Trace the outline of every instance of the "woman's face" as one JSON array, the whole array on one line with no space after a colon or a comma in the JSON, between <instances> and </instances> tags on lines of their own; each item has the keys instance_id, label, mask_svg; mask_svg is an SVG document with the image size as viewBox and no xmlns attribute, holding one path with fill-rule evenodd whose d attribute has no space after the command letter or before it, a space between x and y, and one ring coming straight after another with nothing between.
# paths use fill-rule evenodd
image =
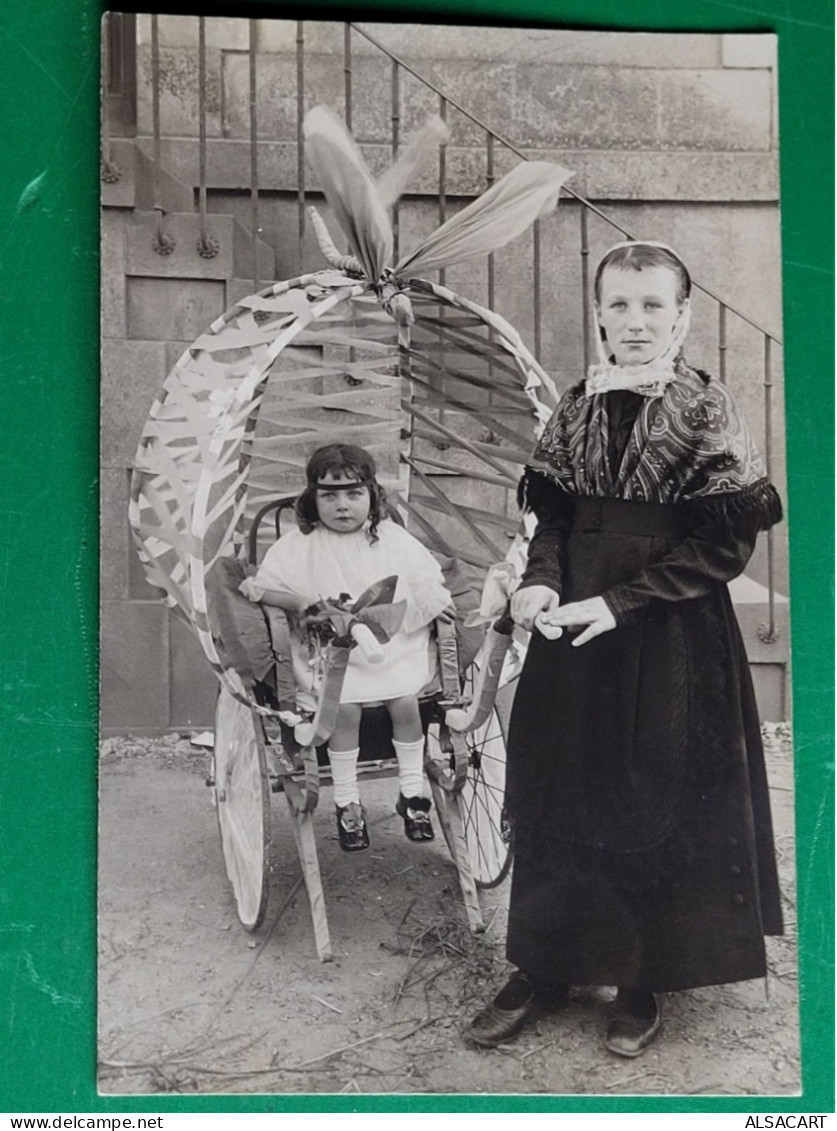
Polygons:
<instances>
[{"instance_id":1,"label":"woman's face","mask_svg":"<svg viewBox=\"0 0 837 1131\"><path fill-rule=\"evenodd\" d=\"M339 472L327 472L320 480L320 484L334 484L335 489L329 489L329 486L317 486L315 499L319 519L328 529L342 533L352 533L362 528L369 516L371 502L369 489L352 476Z\"/></svg>"},{"instance_id":2,"label":"woman's face","mask_svg":"<svg viewBox=\"0 0 837 1131\"><path fill-rule=\"evenodd\" d=\"M649 266L638 269L607 266L602 273L599 302L597 306L598 321L604 332L608 348L619 365L637 365L646 363L658 357L669 343L672 331L682 305L678 300L679 281L676 272L664 266Z\"/></svg>"}]
</instances>

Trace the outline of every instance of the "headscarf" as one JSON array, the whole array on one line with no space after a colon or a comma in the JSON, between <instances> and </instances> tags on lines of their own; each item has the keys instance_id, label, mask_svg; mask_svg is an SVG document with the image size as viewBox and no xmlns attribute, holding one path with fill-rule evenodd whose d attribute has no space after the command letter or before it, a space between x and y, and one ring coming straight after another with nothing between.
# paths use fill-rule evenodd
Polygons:
<instances>
[{"instance_id":1,"label":"headscarf","mask_svg":"<svg viewBox=\"0 0 837 1131\"><path fill-rule=\"evenodd\" d=\"M613 390L629 390L646 397L660 397L677 375L675 365L689 330L691 315L690 299L687 295L672 329L669 340L660 355L646 363L637 365L618 365L609 357L597 321L596 328L596 342L598 362L589 367L585 387L585 395L589 397ZM688 277L688 271L681 257L668 245L658 241L647 240L635 241L631 240L618 243L609 248L603 259L618 249L634 247L651 247L664 250L674 257L683 267Z\"/></svg>"}]
</instances>

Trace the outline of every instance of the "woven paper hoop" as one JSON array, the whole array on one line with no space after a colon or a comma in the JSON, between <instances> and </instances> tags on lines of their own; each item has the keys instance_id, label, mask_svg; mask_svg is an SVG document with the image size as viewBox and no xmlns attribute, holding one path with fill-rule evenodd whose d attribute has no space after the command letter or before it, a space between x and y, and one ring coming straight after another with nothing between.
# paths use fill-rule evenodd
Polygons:
<instances>
[{"instance_id":1,"label":"woven paper hoop","mask_svg":"<svg viewBox=\"0 0 837 1131\"><path fill-rule=\"evenodd\" d=\"M436 283L412 279L404 286L415 315L409 347L399 347L397 325L381 305L373 286L333 270L278 283L240 301L212 324L179 358L153 405L139 444L132 481L130 523L147 580L194 630L217 677L234 697L261 711L226 656L208 608L206 577L219 557L239 554L248 522L264 502L302 490L306 460L315 448L333 441L357 443L375 453L381 481L403 507L408 528L433 549L455 554L481 571L504 557L520 520L511 501L521 466L558 399L553 383L506 319ZM475 507L475 493L487 501Z\"/></svg>"}]
</instances>

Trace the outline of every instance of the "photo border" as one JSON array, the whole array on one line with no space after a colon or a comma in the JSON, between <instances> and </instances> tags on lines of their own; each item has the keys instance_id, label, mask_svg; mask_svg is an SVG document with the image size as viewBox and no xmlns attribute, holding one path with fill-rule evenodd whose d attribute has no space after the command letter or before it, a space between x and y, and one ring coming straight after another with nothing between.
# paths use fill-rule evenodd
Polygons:
<instances>
[{"instance_id":1,"label":"photo border","mask_svg":"<svg viewBox=\"0 0 837 1131\"><path fill-rule=\"evenodd\" d=\"M303 9L272 0L249 4L155 5L157 12L245 17L531 25L575 30L775 33L778 37L782 248L792 610L793 716L796 784L802 1095L777 1097L404 1095L98 1095L96 1091L96 865L99 349L98 301L100 16L110 6L85 0L31 0L0 15L0 107L5 167L0 183L0 340L5 363L4 472L0 479L3 559L2 682L3 693L0 795L0 1109L9 1112L424 1112L834 1112L834 853L833 849L834 651L833 642L834 396L834 62L833 7L827 0L761 0L757 11L712 0L693 0L685 10L662 0L582 0L432 0L378 4L310 3Z\"/></svg>"}]
</instances>

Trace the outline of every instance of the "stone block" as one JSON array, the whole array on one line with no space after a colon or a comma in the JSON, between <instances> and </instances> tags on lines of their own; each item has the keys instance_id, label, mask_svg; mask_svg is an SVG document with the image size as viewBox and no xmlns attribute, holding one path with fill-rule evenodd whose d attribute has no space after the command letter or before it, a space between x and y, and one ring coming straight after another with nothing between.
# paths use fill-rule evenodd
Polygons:
<instances>
[{"instance_id":1,"label":"stone block","mask_svg":"<svg viewBox=\"0 0 837 1131\"><path fill-rule=\"evenodd\" d=\"M590 200L612 200L708 202L763 201L775 202L778 198L778 168L776 152L748 153L654 151L630 152L613 150L601 153L590 151L543 151L536 153L530 150L530 154L544 160L554 160L575 171L570 187Z\"/></svg>"},{"instance_id":2,"label":"stone block","mask_svg":"<svg viewBox=\"0 0 837 1131\"><path fill-rule=\"evenodd\" d=\"M179 729L202 728L212 728L218 689L218 681L207 661L196 637L189 627L180 619L170 613L169 638L170 644L171 706L170 725Z\"/></svg>"},{"instance_id":3,"label":"stone block","mask_svg":"<svg viewBox=\"0 0 837 1131\"><path fill-rule=\"evenodd\" d=\"M783 449L786 437L783 431L778 431L774 436L774 449L771 455L770 477L782 497L785 510L788 511L787 462L787 458ZM784 526L780 528L780 533L787 537L787 528Z\"/></svg>"},{"instance_id":4,"label":"stone block","mask_svg":"<svg viewBox=\"0 0 837 1131\"><path fill-rule=\"evenodd\" d=\"M165 342L165 369L167 375L171 371L191 344L192 342L182 341Z\"/></svg>"},{"instance_id":5,"label":"stone block","mask_svg":"<svg viewBox=\"0 0 837 1131\"><path fill-rule=\"evenodd\" d=\"M253 279L234 278L228 282L226 292L226 305L225 309L228 310L242 299L253 293Z\"/></svg>"},{"instance_id":6,"label":"stone block","mask_svg":"<svg viewBox=\"0 0 837 1131\"><path fill-rule=\"evenodd\" d=\"M776 35L758 34L725 34L720 37L721 43L721 62L724 67L737 68L757 68L772 69L776 67L777 59L777 39Z\"/></svg>"},{"instance_id":7,"label":"stone block","mask_svg":"<svg viewBox=\"0 0 837 1131\"><path fill-rule=\"evenodd\" d=\"M786 665L766 663L751 663L750 669L753 680L759 717L762 721L779 722L788 720L790 716L790 684L789 671Z\"/></svg>"},{"instance_id":8,"label":"stone block","mask_svg":"<svg viewBox=\"0 0 837 1131\"><path fill-rule=\"evenodd\" d=\"M206 329L212 321L224 311L225 297L225 285L223 281L169 278L163 279L128 277L127 286L129 335L137 339L191 341Z\"/></svg>"},{"instance_id":9,"label":"stone block","mask_svg":"<svg viewBox=\"0 0 837 1131\"><path fill-rule=\"evenodd\" d=\"M502 126L495 125L497 113L492 114L492 127L522 146L544 145L551 148L634 149L652 149L656 147L659 104L658 72L651 70L572 66L557 68L532 63L515 71L514 95L500 113Z\"/></svg>"},{"instance_id":10,"label":"stone block","mask_svg":"<svg viewBox=\"0 0 837 1131\"><path fill-rule=\"evenodd\" d=\"M152 210L158 202L166 212L191 212L195 209L192 189L177 180L163 168L155 172L153 157L135 143L134 139L114 139L111 143L111 160L117 170L119 179L113 183L101 182L101 200L104 208Z\"/></svg>"},{"instance_id":11,"label":"stone block","mask_svg":"<svg viewBox=\"0 0 837 1131\"><path fill-rule=\"evenodd\" d=\"M327 21L305 20L302 31L304 54L330 54L342 61L345 24L341 21ZM258 39L260 50L267 53L296 55L298 28L296 21L286 20L260 20L258 24ZM377 51L363 37L355 33L352 37L352 53L371 53ZM368 52L363 48L368 44Z\"/></svg>"},{"instance_id":12,"label":"stone block","mask_svg":"<svg viewBox=\"0 0 837 1131\"><path fill-rule=\"evenodd\" d=\"M789 604L787 598L778 591L775 596L774 613L775 640L771 643L766 639L769 622L768 588L752 578L752 571L748 568L746 576L734 580L730 586L731 596L750 662L787 663L789 656Z\"/></svg>"},{"instance_id":13,"label":"stone block","mask_svg":"<svg viewBox=\"0 0 837 1131\"><path fill-rule=\"evenodd\" d=\"M161 209L167 213L190 213L194 211L195 205L194 195L191 188L174 177L163 168L155 170L154 160L141 150L137 150L135 160L135 207L139 210L147 211L154 210L158 202Z\"/></svg>"},{"instance_id":14,"label":"stone block","mask_svg":"<svg viewBox=\"0 0 837 1131\"><path fill-rule=\"evenodd\" d=\"M725 150L730 151L769 151L772 143L772 81L769 73L762 71L682 71L660 72L659 126L655 141L660 148Z\"/></svg>"},{"instance_id":15,"label":"stone block","mask_svg":"<svg viewBox=\"0 0 837 1131\"><path fill-rule=\"evenodd\" d=\"M671 33L622 33L525 28L456 26L444 24L363 23L362 28L387 50L402 58L492 61L500 57L510 62L525 63L549 58L553 63L595 64L609 66L649 66L649 60L664 58L668 67L712 67L720 64L722 39L765 39L769 37ZM306 54L330 54L342 62L345 24L341 21L305 20L302 31L304 50ZM256 44L258 52L294 55L297 49L297 21L264 19L256 21ZM228 50L247 51L249 44L248 20L216 17L206 18L206 45ZM196 47L198 42L198 21L196 17L158 16L160 43L166 47ZM352 57L379 56L382 49L355 29L351 37ZM137 38L140 45L151 44L150 15L137 15Z\"/></svg>"},{"instance_id":16,"label":"stone block","mask_svg":"<svg viewBox=\"0 0 837 1131\"><path fill-rule=\"evenodd\" d=\"M164 135L197 137L199 132L199 66L197 49L192 47L173 47L161 46L159 53L159 71L160 119L161 131ZM206 56L205 106L207 135L218 136L221 132L221 114L223 99L221 71L222 53L218 48L207 48ZM137 51L137 133L151 134L153 127L152 84L152 63L150 46L140 45Z\"/></svg>"},{"instance_id":17,"label":"stone block","mask_svg":"<svg viewBox=\"0 0 837 1131\"><path fill-rule=\"evenodd\" d=\"M127 324L125 290L125 265L126 261L124 216L104 209L101 214L100 241L101 287L100 297L101 307L101 338L124 338L127 333Z\"/></svg>"},{"instance_id":18,"label":"stone block","mask_svg":"<svg viewBox=\"0 0 837 1131\"><path fill-rule=\"evenodd\" d=\"M759 71L630 67L543 63L512 64L506 61L468 61L431 58L421 60L421 74L456 102L466 107L477 121L451 108L448 117L452 146L483 145L486 134L481 121L519 147L639 150L656 149L739 151L768 150L771 143L772 93L770 73ZM352 130L360 143L389 144L392 140L392 75L384 59L360 57L353 66ZM296 59L291 55L272 55L259 58L259 135L267 139L294 142L297 131ZM224 55L224 136L249 138L249 67L246 55ZM344 114L343 72L330 55L307 55L305 62L305 107L323 103ZM399 126L400 138L406 138L438 109L438 95L403 71Z\"/></svg>"},{"instance_id":19,"label":"stone block","mask_svg":"<svg viewBox=\"0 0 837 1131\"><path fill-rule=\"evenodd\" d=\"M580 211L572 202L562 202L555 212L541 221L541 266L540 281L541 303L541 361L550 372L558 373L563 388L580 381L584 369L584 332L590 333L590 325L585 328L584 319L585 306L582 300L582 258L580 252ZM587 309L589 318L592 299L589 295Z\"/></svg>"},{"instance_id":20,"label":"stone block","mask_svg":"<svg viewBox=\"0 0 837 1131\"><path fill-rule=\"evenodd\" d=\"M147 601L162 602L162 591L147 582L143 565L137 552L132 536L129 531L128 542L128 597L134 601ZM127 513L125 519L127 524Z\"/></svg>"},{"instance_id":21,"label":"stone block","mask_svg":"<svg viewBox=\"0 0 837 1131\"><path fill-rule=\"evenodd\" d=\"M103 601L101 612L101 645L100 662L101 684L101 727L129 732L134 727L169 727L169 663L167 611L162 604L116 601Z\"/></svg>"},{"instance_id":22,"label":"stone block","mask_svg":"<svg viewBox=\"0 0 837 1131\"><path fill-rule=\"evenodd\" d=\"M123 470L132 465L141 432L154 398L160 389L166 376L166 358L164 345L157 341L106 341L102 345L101 414L101 464L103 468Z\"/></svg>"},{"instance_id":23,"label":"stone block","mask_svg":"<svg viewBox=\"0 0 837 1131\"><path fill-rule=\"evenodd\" d=\"M216 256L207 258L199 254L200 218L197 214L174 214L163 217L163 232L175 242L170 254L161 254L155 250L158 234L158 216L152 212L138 212L133 215L127 234L126 274L133 276L147 276L157 278L204 279L223 280L233 275L234 233L234 220L227 216L213 216L211 222L207 224L208 234L219 244Z\"/></svg>"},{"instance_id":24,"label":"stone block","mask_svg":"<svg viewBox=\"0 0 837 1131\"><path fill-rule=\"evenodd\" d=\"M364 23L363 27L390 51L401 57L494 61L499 58L511 63L530 63L548 60L553 65L582 64L647 67L655 60L664 59L667 67L716 67L720 60L720 36L703 34L574 31L530 28L435 26L431 25ZM355 32L352 37L352 55L375 54L380 50ZM329 42L312 39L312 43L342 54L343 44L333 34ZM306 31L306 46L310 36Z\"/></svg>"},{"instance_id":25,"label":"stone block","mask_svg":"<svg viewBox=\"0 0 837 1131\"><path fill-rule=\"evenodd\" d=\"M109 160L119 178L115 181L109 182L102 181L100 186L102 206L106 208L130 208L135 205L136 149L132 141L124 139L112 139L110 145L110 153Z\"/></svg>"},{"instance_id":26,"label":"stone block","mask_svg":"<svg viewBox=\"0 0 837 1131\"><path fill-rule=\"evenodd\" d=\"M253 276L255 272L255 265L258 264L258 277L261 286L276 280L275 269L275 255L272 248L262 239L254 240L250 232L241 223L235 222L233 229L233 274L237 276Z\"/></svg>"},{"instance_id":27,"label":"stone block","mask_svg":"<svg viewBox=\"0 0 837 1131\"><path fill-rule=\"evenodd\" d=\"M294 54L262 55L258 58L257 127L259 137L281 140L296 140L298 107L297 94L297 63ZM250 138L250 68L248 55L225 52L223 59L223 133L225 137ZM322 103L331 107L340 115L344 112L344 79L342 67L335 66L334 58L326 55L307 55L305 61L305 110Z\"/></svg>"},{"instance_id":28,"label":"stone block","mask_svg":"<svg viewBox=\"0 0 837 1131\"><path fill-rule=\"evenodd\" d=\"M102 600L124 600L128 595L128 556L130 551L128 524L128 472L123 468L102 468L100 475L100 596Z\"/></svg>"},{"instance_id":29,"label":"stone block","mask_svg":"<svg viewBox=\"0 0 837 1131\"><path fill-rule=\"evenodd\" d=\"M158 228L158 219L155 213L135 213L128 228L127 243L127 274L137 276L226 280L236 273L240 276L252 274L254 255L258 256L260 279L273 281L276 260L272 249L263 239L254 241L249 231L232 216L213 213L206 223L207 236L217 244L217 253L210 257L201 254L199 247L201 240L200 216L194 213L168 215L163 220L164 233L175 241L170 254L161 255L155 250ZM250 202L237 198L233 202L244 224L251 222Z\"/></svg>"},{"instance_id":30,"label":"stone block","mask_svg":"<svg viewBox=\"0 0 837 1131\"><path fill-rule=\"evenodd\" d=\"M247 50L249 42L248 20L240 18L220 17L207 17L205 21L205 41L207 46L229 50ZM160 43L168 47L197 47L199 41L198 18L194 16L180 16L158 15L158 32ZM137 14L137 42L141 45L151 45L151 16L147 14ZM265 49L260 39L259 48Z\"/></svg>"},{"instance_id":31,"label":"stone block","mask_svg":"<svg viewBox=\"0 0 837 1131\"><path fill-rule=\"evenodd\" d=\"M659 150L628 151L616 148L604 151L554 148L548 145L524 148L525 155L532 159L552 161L574 171L569 185L577 192L593 200L614 200L712 202L775 202L778 198L778 176L776 152L736 153ZM212 193L228 190L249 190L250 167L248 142L235 139L213 139L207 146L208 182ZM483 146L448 145L447 150L446 191L449 197L478 195L486 186L486 152ZM298 181L297 147L294 141L264 141L259 145L259 180L262 192L296 192ZM189 139L163 142L162 163L179 179L194 185L198 177L198 145ZM438 163L434 161L419 170L409 187L409 194L437 196L439 189ZM389 144L361 144L363 156L376 176L392 162ZM519 163L519 157L497 145L494 153L497 178ZM309 193L318 190L312 170L306 169L306 187ZM264 238L271 242L270 232L264 228ZM249 201L241 201L242 207L249 212ZM148 139L139 141L147 149ZM249 219L240 221L249 228Z\"/></svg>"}]
</instances>

